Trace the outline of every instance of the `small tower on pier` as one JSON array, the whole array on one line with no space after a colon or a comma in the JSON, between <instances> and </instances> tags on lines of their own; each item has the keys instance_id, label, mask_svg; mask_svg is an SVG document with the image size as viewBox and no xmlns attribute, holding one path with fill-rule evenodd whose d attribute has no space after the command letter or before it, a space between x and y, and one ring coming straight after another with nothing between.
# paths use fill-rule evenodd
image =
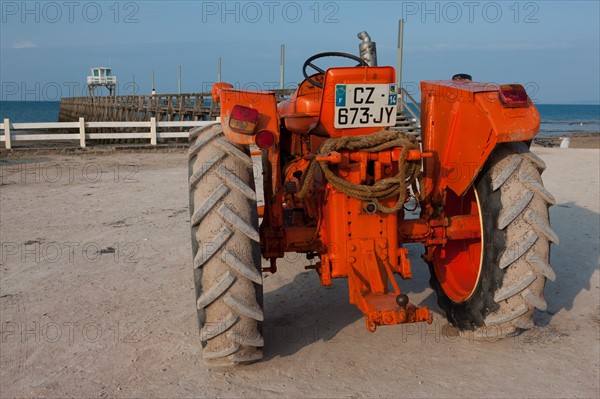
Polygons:
<instances>
[{"instance_id":1,"label":"small tower on pier","mask_svg":"<svg viewBox=\"0 0 600 399\"><path fill-rule=\"evenodd\" d=\"M90 96L93 97L95 96L95 91L97 87L106 87L109 91L109 95L111 96L115 94L116 84L116 76L112 76L112 72L111 68L101 67L91 68L91 76L87 76L87 82Z\"/></svg>"}]
</instances>

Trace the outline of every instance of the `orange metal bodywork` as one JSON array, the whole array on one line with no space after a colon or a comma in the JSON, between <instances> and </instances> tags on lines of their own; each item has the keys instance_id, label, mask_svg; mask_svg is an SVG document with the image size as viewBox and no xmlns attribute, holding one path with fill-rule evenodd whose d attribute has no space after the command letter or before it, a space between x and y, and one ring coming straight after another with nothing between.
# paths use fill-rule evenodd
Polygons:
<instances>
[{"instance_id":1,"label":"orange metal bodywork","mask_svg":"<svg viewBox=\"0 0 600 399\"><path fill-rule=\"evenodd\" d=\"M432 263L434 272L443 290L450 299L458 303L468 300L477 287L481 271L483 247L479 200L473 186L476 179L496 145L503 142L528 142L538 133L540 121L539 115L531 100L518 107L504 107L499 98L499 85L463 81L429 81L421 83L422 99L421 118L423 150L433 155L424 160L421 193L421 220L427 223L432 230L425 243L426 251L424 258Z\"/></svg>"},{"instance_id":2,"label":"orange metal bodywork","mask_svg":"<svg viewBox=\"0 0 600 399\"><path fill-rule=\"evenodd\" d=\"M465 81L429 81L421 83L422 101L421 123L423 150L435 154L424 162L426 194L433 193L436 201L441 200L441 192L447 187L459 195L463 195L471 184L485 163L491 152L497 143L531 140L538 133L540 121L539 114L531 102L527 107L509 108L502 106L498 97L498 85Z\"/></svg>"},{"instance_id":3,"label":"orange metal bodywork","mask_svg":"<svg viewBox=\"0 0 600 399\"><path fill-rule=\"evenodd\" d=\"M219 96L221 104L221 119L225 135L232 141L239 144L250 145L255 143L255 135L244 134L237 132L229 126L229 121L232 109L236 105L243 105L247 107L259 110L259 118L255 132L266 130L273 132L276 138L276 142L279 135L279 123L275 93L269 92L261 92L241 91L225 88L219 90Z\"/></svg>"},{"instance_id":4,"label":"orange metal bodywork","mask_svg":"<svg viewBox=\"0 0 600 399\"><path fill-rule=\"evenodd\" d=\"M236 144L253 145L255 134L241 134L228 126L233 106L240 105L260 110L256 131L267 130L274 134L276 144L261 152L264 181L265 205L259 208L262 257L270 260L270 266L263 271L276 272L276 260L288 252L306 253L308 258L319 257L319 262L306 268L316 268L322 285L329 286L334 278L348 278L349 298L364 314L368 330L373 332L378 325L422 321L431 322L431 314L427 308L413 306L400 291L394 273L408 280L412 275L408 252L402 245L409 242L422 242L427 248L425 258L440 266L438 276L458 302L467 298L477 284L478 274L465 258L476 259L481 253L481 229L478 204L471 185L498 142L530 140L538 132L539 118L535 107L505 108L498 100L498 86L468 82L442 81L422 82L422 150L409 150L406 160L423 162L424 172L421 189L421 218L405 220L403 210L390 214L368 211L368 204L337 191L317 167L308 196L298 197L311 159L328 163L337 176L356 184L368 185L397 174L401 148L388 149L373 153L343 150L324 156L316 156L318 149L329 138L370 134L382 129L373 127L334 129L335 84L392 83L396 80L392 67L331 68L310 78L323 84L323 90L304 80L290 99L276 105L274 93L238 91L223 83L213 89L213 97L221 101L221 119L226 136ZM379 201L387 206L395 205L397 196Z\"/></svg>"}]
</instances>

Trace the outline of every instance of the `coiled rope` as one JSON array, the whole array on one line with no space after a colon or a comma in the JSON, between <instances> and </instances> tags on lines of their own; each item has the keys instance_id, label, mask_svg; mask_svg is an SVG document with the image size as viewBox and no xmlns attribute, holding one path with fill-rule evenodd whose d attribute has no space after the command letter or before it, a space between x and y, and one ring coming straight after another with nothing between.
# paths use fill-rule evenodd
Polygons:
<instances>
[{"instance_id":1,"label":"coiled rope","mask_svg":"<svg viewBox=\"0 0 600 399\"><path fill-rule=\"evenodd\" d=\"M337 175L331 171L327 162L317 161L315 157L311 161L297 197L302 198L307 195L312 185L317 164L319 165L326 178L336 190L348 196L362 201L373 202L377 205L379 211L387 214L396 212L402 208L406 200L408 186L412 186L414 194L418 198L416 182L419 177L421 166L420 161L406 161L406 155L410 149L419 149L419 145L414 137L403 132L388 130L384 130L372 134L361 136L349 136L328 139L321 145L318 151L318 156L328 156L334 151L338 151L344 148L353 151L360 151L373 153L396 147L403 147L398 162L398 172L395 176L382 179L371 185L354 184ZM394 207L388 207L380 203L380 201L398 194L398 199Z\"/></svg>"}]
</instances>

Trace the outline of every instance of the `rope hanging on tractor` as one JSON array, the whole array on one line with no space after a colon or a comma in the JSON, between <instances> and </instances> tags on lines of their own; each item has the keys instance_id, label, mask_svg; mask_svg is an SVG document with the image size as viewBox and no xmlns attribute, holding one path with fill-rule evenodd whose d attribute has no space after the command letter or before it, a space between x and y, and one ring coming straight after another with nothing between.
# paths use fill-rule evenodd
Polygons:
<instances>
[{"instance_id":1,"label":"rope hanging on tractor","mask_svg":"<svg viewBox=\"0 0 600 399\"><path fill-rule=\"evenodd\" d=\"M316 156L312 159L298 195L299 199L305 197L311 188L317 164L319 165L324 175L336 190L350 197L363 201L374 202L382 213L394 213L402 208L407 198L407 188L412 186L414 195L418 198L418 189L416 183L420 175L421 165L420 161L406 161L406 156L409 150L420 150L419 145L414 137L403 132L391 130L383 130L372 134L361 136L348 136L337 138L330 138L321 145L318 151L318 156L327 156L344 148L353 151L360 151L373 153L400 146L402 150L398 162L398 173L394 176L379 180L372 185L356 184L348 181L332 172L327 162L317 161ZM394 207L387 207L378 201L398 195L398 199Z\"/></svg>"}]
</instances>

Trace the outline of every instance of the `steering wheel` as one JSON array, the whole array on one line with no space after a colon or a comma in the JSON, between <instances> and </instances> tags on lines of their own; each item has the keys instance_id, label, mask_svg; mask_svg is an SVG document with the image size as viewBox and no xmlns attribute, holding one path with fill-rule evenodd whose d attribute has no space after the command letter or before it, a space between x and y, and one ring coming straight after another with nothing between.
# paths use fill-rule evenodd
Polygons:
<instances>
[{"instance_id":1,"label":"steering wheel","mask_svg":"<svg viewBox=\"0 0 600 399\"><path fill-rule=\"evenodd\" d=\"M339 52L322 52L324 53L319 53L312 56L305 61L302 72L307 81L316 87L323 88L323 84L313 79L308 75L307 70L309 66L316 71L321 74L325 74L325 71L321 68L313 64L313 60L314 61L321 58L334 57L347 58L358 62L359 64L356 66L368 66L368 63L361 58L352 54Z\"/></svg>"}]
</instances>

